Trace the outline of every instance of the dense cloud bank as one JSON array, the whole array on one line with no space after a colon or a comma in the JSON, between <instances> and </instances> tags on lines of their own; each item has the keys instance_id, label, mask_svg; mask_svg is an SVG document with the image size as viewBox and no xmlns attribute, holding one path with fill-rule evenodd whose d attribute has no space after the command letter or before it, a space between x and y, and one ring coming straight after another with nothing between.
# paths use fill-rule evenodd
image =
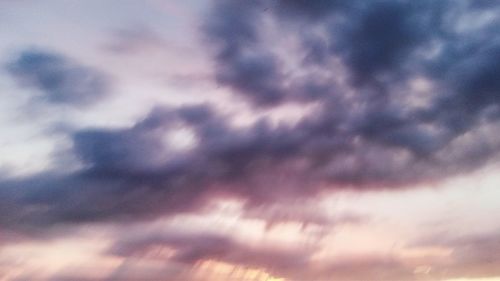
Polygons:
<instances>
[{"instance_id":1,"label":"dense cloud bank","mask_svg":"<svg viewBox=\"0 0 500 281\"><path fill-rule=\"evenodd\" d=\"M247 127L236 127L210 104L192 105L175 108L158 108L132 126L124 128L86 128L71 132L72 154L84 164L82 169L69 173L53 171L23 178L5 178L0 181L0 227L25 232L62 223L77 223L107 220L134 220L197 210L212 198L233 197L243 200L249 209L283 200L306 198L328 191L344 188L367 190L407 188L419 183L436 181L475 169L498 159L500 140L497 135L500 99L499 67L500 51L497 16L477 24L476 18L490 11L476 1L215 1L202 27L203 39L215 63L215 81L246 101L254 111L272 110L286 104L318 105L295 124L283 123L277 125L264 117ZM7 66L8 73L22 85L38 89L46 101L59 104L86 105L98 102L108 91L106 76L57 54L31 50L23 53ZM169 145L165 136L181 127L194 133L194 147L179 150Z\"/></svg>"}]
</instances>

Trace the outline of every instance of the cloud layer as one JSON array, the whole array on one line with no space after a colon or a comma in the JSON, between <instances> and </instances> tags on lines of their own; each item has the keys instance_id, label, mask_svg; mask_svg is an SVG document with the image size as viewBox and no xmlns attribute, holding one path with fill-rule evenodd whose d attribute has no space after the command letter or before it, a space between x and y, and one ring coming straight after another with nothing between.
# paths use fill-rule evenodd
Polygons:
<instances>
[{"instance_id":1,"label":"cloud layer","mask_svg":"<svg viewBox=\"0 0 500 281\"><path fill-rule=\"evenodd\" d=\"M72 131L73 153L85 168L69 174L49 172L28 178L2 180L2 200L11 212L23 217L13 220L10 215L3 215L2 225L90 221L116 217L142 217L199 208L209 197L225 195L243 199L251 206L298 197L310 197L323 190L342 188L397 188L440 179L476 168L498 157L499 140L493 133L498 124L498 105L497 60L499 47L491 30L497 21L486 22L473 30L457 30L456 26L470 13L481 13L465 3L458 9L446 3L401 1L323 1L311 6L298 0L277 5L263 1L247 2L222 1L215 3L203 29L206 38L213 47L217 81L245 97L253 106L278 107L283 103L318 103L317 110L308 114L295 124L275 124L265 117L247 127L234 127L223 114L208 104L170 108L158 108L133 126L119 129L91 128ZM59 55L28 49L6 67L10 74L23 85L39 89L48 102L76 105L94 103L107 93L106 80L95 70L89 69ZM177 151L165 141L166 135L180 127L193 131L197 143L189 151ZM275 52L270 38L264 37L266 28L288 34L300 43L296 52ZM296 60L305 67L300 76L284 67L284 60ZM308 28L315 31L312 36L301 31ZM318 71L326 75L323 80L314 74ZM35 207L40 205L40 211L25 213ZM340 75L347 77L342 81L335 78Z\"/></svg>"},{"instance_id":2,"label":"cloud layer","mask_svg":"<svg viewBox=\"0 0 500 281\"><path fill-rule=\"evenodd\" d=\"M57 236L52 229L98 223L134 223L174 217L180 214L202 212L217 199L231 199L243 203L242 219L264 220L269 226L288 222L327 227L337 224L360 224L368 221L364 215L328 216L307 208L288 208L340 190L369 191L404 190L466 174L499 160L500 154L500 68L499 17L490 11L498 12L499 6L481 1L339 0L242 1L223 0L211 2L199 26L200 47L212 63L213 82L230 94L208 102L175 106L157 105L140 119L119 127L68 126L64 133L71 148L57 152L75 160L78 170L46 170L32 176L0 176L0 239L9 240L12 233L36 237ZM407 258L394 256L346 257L346 262L326 262L314 264L314 249L269 249L248 244L233 237L209 233L167 232L120 237L104 255L135 258L159 245L174 252L169 261L191 267L208 260L260 269L285 278L309 280L334 276L348 280L372 278L410 280L414 274ZM63 106L70 111L90 111L111 94L111 76L58 52L41 49L25 49L9 60L4 68L15 85L32 92L34 104ZM456 248L453 271L462 262L470 266L490 260L498 264L497 256L482 255L484 249L498 242L488 237L483 239L434 240L426 246ZM117 34L128 39L109 47L123 58L151 45L161 49L169 44L158 34L144 34L145 28ZM239 112L225 110L233 100L239 101L252 122L238 125ZM275 113L294 105L304 111L289 114L299 120L292 122L292 117L276 121ZM190 135L181 141L171 138L179 130Z\"/></svg>"}]
</instances>

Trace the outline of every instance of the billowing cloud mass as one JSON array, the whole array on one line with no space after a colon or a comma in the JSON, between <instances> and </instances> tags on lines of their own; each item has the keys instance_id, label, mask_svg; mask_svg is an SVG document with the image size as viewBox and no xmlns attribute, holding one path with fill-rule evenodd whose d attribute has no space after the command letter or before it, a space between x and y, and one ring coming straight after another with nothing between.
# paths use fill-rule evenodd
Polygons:
<instances>
[{"instance_id":1,"label":"billowing cloud mass","mask_svg":"<svg viewBox=\"0 0 500 281\"><path fill-rule=\"evenodd\" d=\"M138 223L203 212L216 200L235 200L242 204L241 220L263 220L270 232L275 224L299 223L304 227L347 225L358 227L372 221L369 214L326 215L306 203L340 191L372 192L409 190L427 184L436 184L460 175L465 175L498 161L500 156L500 43L498 5L483 1L337 0L243 1L208 1L197 22L196 42L209 63L217 90L230 95L212 95L208 101L186 104L157 104L139 118L116 126L68 124L65 136L69 148L56 152L74 160L78 168L62 171L49 168L35 174L0 177L0 239L11 241L12 233L32 238L59 235L50 230L99 223ZM412 280L415 273L411 258L394 255L351 256L342 261L317 261L318 248L282 248L248 244L239 238L203 232L183 233L169 231L160 233L138 233L119 237L103 255L130 259L143 255L154 247L168 248L174 253L166 258L170 263L191 267L209 260L239 266L259 269L275 276L297 280L322 280L334 275L343 280L375 279ZM34 103L71 106L66 110L88 110L89 116L98 105L110 112L127 110L119 93L120 108L103 103L111 94L109 70L114 68L111 49L118 52L117 66L128 56L147 56L151 43L168 50L170 40L162 40L163 34L139 28L124 33L119 45L94 44L106 47L106 62L100 70L56 51L26 48L7 60L4 69L13 84L34 94ZM424 247L454 247L453 273L458 277L458 262L472 264L491 259L484 248L497 242L468 239L460 242L438 241ZM303 108L277 121L274 115L288 107ZM154 61L162 67L177 68L166 61ZM152 78L139 85L148 92ZM242 110L230 110L232 101L237 101ZM164 5L162 9L180 11L175 5ZM173 137L178 131L185 134L180 140ZM150 71L156 79L161 71ZM249 122L237 123L243 117ZM489 271L482 267L476 271Z\"/></svg>"},{"instance_id":2,"label":"billowing cloud mass","mask_svg":"<svg viewBox=\"0 0 500 281\"><path fill-rule=\"evenodd\" d=\"M278 62L289 53L272 53L260 31L265 27L264 16L278 22L295 19L317 29L323 36L328 50L326 56L340 59L343 66L337 69L324 58L313 66L326 72L345 71L347 82L332 85L329 91L319 96L320 107L295 124L272 125L266 118L244 128L232 126L208 104L171 109L158 109L132 127L120 129L83 129L72 133L74 154L84 163L84 169L68 175L43 174L34 179L3 180L4 201L19 196L17 208L29 208L33 204L47 204L45 211L51 214L50 222L78 220L91 220L128 214L132 216L188 209L198 206L203 197L211 193L241 197L251 203L258 204L295 196L312 196L321 189L349 187L360 188L406 186L423 181L432 181L480 166L498 155L499 140L493 134L498 114L496 73L495 42L483 42L479 47L467 31L446 30L446 25L436 25L445 19L455 8L429 2L418 3L395 1L331 6L331 15L324 14L321 22L310 22L306 13L318 13L314 7L292 13L298 4L285 8L270 3L223 1L215 4L206 24L207 36L215 44L216 76L218 81L260 105L273 105L297 97L295 91L286 89L289 80L295 81L295 77L286 77ZM75 66L58 56L28 51L8 67L13 76L45 91L49 100L55 102L76 102L99 96L103 90L102 81L88 70ZM187 151L172 151L164 139L174 125L186 127L193 131L197 142L194 148ZM434 33L441 28L453 38L462 37L462 44L469 44L468 55L448 62L450 38ZM424 94L412 89L410 83L428 83L435 91L424 105L417 105L412 99ZM422 52L431 47L437 49L431 58L424 58ZM53 193L49 198L38 198L36 190ZM295 34L285 26L280 28L304 41L302 33ZM314 51L306 44L301 52L305 54ZM488 33L487 25L481 29L484 38ZM72 197L79 202L58 199ZM300 83L314 83L304 78ZM439 75L430 75L431 71L438 71Z\"/></svg>"}]
</instances>

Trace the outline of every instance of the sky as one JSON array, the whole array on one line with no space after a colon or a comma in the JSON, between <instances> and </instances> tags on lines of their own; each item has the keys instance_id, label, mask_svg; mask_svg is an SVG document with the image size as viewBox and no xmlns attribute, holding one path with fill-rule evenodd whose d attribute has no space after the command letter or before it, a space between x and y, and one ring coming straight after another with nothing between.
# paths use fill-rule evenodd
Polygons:
<instances>
[{"instance_id":1,"label":"sky","mask_svg":"<svg viewBox=\"0 0 500 281\"><path fill-rule=\"evenodd\" d=\"M146 280L193 281L329 281L391 280L500 281L500 31L500 2L479 0L198 0L173 1L151 0L0 0L0 281Z\"/></svg>"}]
</instances>

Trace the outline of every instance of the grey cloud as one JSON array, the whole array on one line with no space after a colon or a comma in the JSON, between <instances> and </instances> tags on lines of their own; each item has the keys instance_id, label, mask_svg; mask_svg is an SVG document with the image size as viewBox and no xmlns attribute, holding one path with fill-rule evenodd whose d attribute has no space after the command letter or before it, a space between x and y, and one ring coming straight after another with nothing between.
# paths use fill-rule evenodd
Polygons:
<instances>
[{"instance_id":1,"label":"grey cloud","mask_svg":"<svg viewBox=\"0 0 500 281\"><path fill-rule=\"evenodd\" d=\"M295 125L272 126L265 120L247 128L236 128L229 125L206 104L172 109L156 109L146 118L129 128L109 130L99 129L84 129L73 133L74 153L85 165L84 169L68 174L46 174L20 179L5 179L0 182L3 205L7 207L0 220L2 225L13 228L21 227L40 227L63 223L80 223L114 219L133 220L200 209L213 196L224 194L245 200L248 208L294 198L308 198L330 186L330 188L357 188L364 189L400 187L428 180L437 180L448 174L453 174L485 161L495 146L478 151L469 149L441 155L441 151L423 157L417 153L403 153L401 143L380 142L377 138L351 128L344 128L347 116L333 114L327 111L314 114ZM176 127L171 124L188 126L195 132L198 144L191 150L181 152L172 150L162 142L163 135Z\"/></svg>"},{"instance_id":2,"label":"grey cloud","mask_svg":"<svg viewBox=\"0 0 500 281\"><path fill-rule=\"evenodd\" d=\"M218 82L229 85L233 88L241 91L246 94L258 104L274 104L278 102L282 99L284 94L279 87L283 79L279 71L277 62L274 57L265 54L255 55L241 55L232 59L230 65L226 65L220 66L217 75Z\"/></svg>"},{"instance_id":3,"label":"grey cloud","mask_svg":"<svg viewBox=\"0 0 500 281\"><path fill-rule=\"evenodd\" d=\"M433 29L430 27L439 28L439 4L432 5L427 1L421 1L417 3L413 1L374 1L362 8L347 15L354 18L339 26L334 26L332 32L333 48L338 51L350 69L355 80L363 83L373 79L378 80L380 75L388 73L397 74L402 72L401 66L405 64L411 53L433 36Z\"/></svg>"},{"instance_id":4,"label":"grey cloud","mask_svg":"<svg viewBox=\"0 0 500 281\"><path fill-rule=\"evenodd\" d=\"M291 249L248 245L225 235L208 233L184 233L179 231L175 232L170 232L147 234L142 234L119 240L108 250L110 254L122 256L129 256L140 255L146 253L154 247L167 247L173 249L174 253L170 260L171 261L190 265L194 265L200 262L210 260L215 260L228 263L235 266L241 266L262 269L273 274L284 275L288 275L309 263L310 254L307 249Z\"/></svg>"},{"instance_id":5,"label":"grey cloud","mask_svg":"<svg viewBox=\"0 0 500 281\"><path fill-rule=\"evenodd\" d=\"M259 1L247 2L219 1L205 27L207 37L217 50L215 56L216 64L216 78L219 83L229 86L233 90L238 91L250 100L260 105L277 104L283 97L284 93L280 87L283 78L280 72L279 63L276 58L264 50L252 51L252 49L257 47L260 40L257 28L257 22L262 11L262 6Z\"/></svg>"},{"instance_id":6,"label":"grey cloud","mask_svg":"<svg viewBox=\"0 0 500 281\"><path fill-rule=\"evenodd\" d=\"M477 42L457 31L449 30L452 39L439 37L443 48L434 54L435 72L429 72L429 61L414 54L415 50L436 34L424 34L427 26L447 10L426 1L420 4L398 1L362 2L335 11L347 16L344 23L331 22L326 15L323 21L301 21L305 26L313 25L329 29L333 23L347 25L346 34L338 38L351 49L327 51L329 56L338 55L351 76L359 75L357 67L365 72L360 76L376 82L360 84L337 83L328 63L313 65L317 69L326 71L329 75L318 77L309 72L292 81L281 69L259 36L260 14L265 13L262 2L218 1L203 28L216 48L214 57L219 76L238 93L244 91L248 99L272 108L282 102L308 103L314 99L319 106L295 124L275 124L265 117L246 127L230 126L230 116L223 116L208 104L155 110L131 127L117 129L83 128L71 134L75 156L83 162L85 168L69 174L46 173L26 178L0 180L1 206L8 206L0 218L1 225L12 228L51 226L58 223L79 223L115 219L136 220L197 210L213 197L228 196L243 200L249 209L297 198L310 198L324 191L346 188L359 190L398 189L425 182L432 182L479 168L499 158L500 142L494 132L498 125L498 82L494 79L498 68L494 63L498 55L494 42L488 42L491 26L484 30ZM181 126L193 131L196 138L196 145L188 151L176 151L164 142L165 134ZM408 86L414 77L426 78L437 92L427 105L418 107L404 98L420 95ZM36 65L56 61L57 71L74 80L73 65L47 55L34 54L35 59L22 59L18 64ZM452 54L443 53L457 40L468 46ZM27 68L27 77L38 83L38 68ZM418 68L400 75L402 65L407 60ZM388 73L391 79L374 79L381 72ZM282 15L291 20L300 15L288 13ZM489 43L480 49L478 42ZM387 27L390 34L380 34ZM456 54L467 54L463 59ZM445 30L446 23L438 27Z\"/></svg>"},{"instance_id":7,"label":"grey cloud","mask_svg":"<svg viewBox=\"0 0 500 281\"><path fill-rule=\"evenodd\" d=\"M7 71L23 86L33 88L39 90L42 94L41 100L56 104L66 104L74 106L85 106L99 101L108 94L110 85L109 78L101 72L93 68L82 65L71 59L56 53L43 50L31 49L20 53L18 57L9 63L6 67Z\"/></svg>"},{"instance_id":8,"label":"grey cloud","mask_svg":"<svg viewBox=\"0 0 500 281\"><path fill-rule=\"evenodd\" d=\"M290 1L277 1L277 3L274 7L277 13L286 16L291 17L296 16L300 17L304 17L308 20L320 20L330 15L337 10L342 9L352 4L352 2L358 2L356 1L334 0L320 0L316 1L298 0L292 0Z\"/></svg>"}]
</instances>

